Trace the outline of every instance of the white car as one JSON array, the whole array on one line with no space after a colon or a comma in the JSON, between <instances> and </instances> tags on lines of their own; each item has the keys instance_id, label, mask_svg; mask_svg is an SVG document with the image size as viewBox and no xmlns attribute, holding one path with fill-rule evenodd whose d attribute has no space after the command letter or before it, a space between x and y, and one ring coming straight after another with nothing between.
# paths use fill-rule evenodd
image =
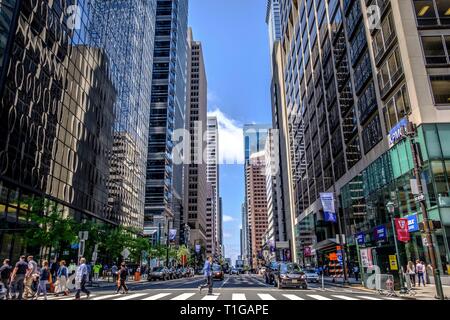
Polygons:
<instances>
[{"instance_id":1,"label":"white car","mask_svg":"<svg viewBox=\"0 0 450 320\"><path fill-rule=\"evenodd\" d=\"M319 281L319 276L316 272L315 270L309 269L308 270L304 270L305 276L306 274L307 281L311 283L312 282L318 283Z\"/></svg>"}]
</instances>

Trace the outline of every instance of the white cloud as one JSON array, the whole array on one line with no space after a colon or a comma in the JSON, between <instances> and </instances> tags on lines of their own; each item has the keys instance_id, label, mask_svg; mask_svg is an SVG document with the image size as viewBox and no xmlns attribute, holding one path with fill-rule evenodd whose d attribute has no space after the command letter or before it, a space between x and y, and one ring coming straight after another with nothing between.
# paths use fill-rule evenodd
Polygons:
<instances>
[{"instance_id":1,"label":"white cloud","mask_svg":"<svg viewBox=\"0 0 450 320\"><path fill-rule=\"evenodd\" d=\"M224 215L223 218L223 222L231 222L235 220L232 216L226 215Z\"/></svg>"},{"instance_id":2,"label":"white cloud","mask_svg":"<svg viewBox=\"0 0 450 320\"><path fill-rule=\"evenodd\" d=\"M244 150L243 133L242 126L240 126L236 120L230 118L226 115L217 107L214 111L208 112L208 116L213 116L217 117L219 129L219 164L244 164Z\"/></svg>"}]
</instances>

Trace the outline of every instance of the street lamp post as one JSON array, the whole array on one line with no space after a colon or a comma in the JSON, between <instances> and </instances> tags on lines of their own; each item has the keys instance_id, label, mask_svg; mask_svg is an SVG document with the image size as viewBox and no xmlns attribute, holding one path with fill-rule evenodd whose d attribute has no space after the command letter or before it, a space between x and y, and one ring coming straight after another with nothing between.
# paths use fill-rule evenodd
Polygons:
<instances>
[{"instance_id":1,"label":"street lamp post","mask_svg":"<svg viewBox=\"0 0 450 320\"><path fill-rule=\"evenodd\" d=\"M170 266L169 265L169 251L170 241L169 237L170 231L170 219L168 219L167 224L167 232L166 249L166 267Z\"/></svg>"},{"instance_id":2,"label":"street lamp post","mask_svg":"<svg viewBox=\"0 0 450 320\"><path fill-rule=\"evenodd\" d=\"M404 284L403 271L402 265L401 263L396 234L394 218L395 208L395 204L391 201L389 201L386 205L386 207L390 215L393 233L395 247L398 264L399 274L401 287L400 292L403 294L407 292L407 290Z\"/></svg>"}]
</instances>

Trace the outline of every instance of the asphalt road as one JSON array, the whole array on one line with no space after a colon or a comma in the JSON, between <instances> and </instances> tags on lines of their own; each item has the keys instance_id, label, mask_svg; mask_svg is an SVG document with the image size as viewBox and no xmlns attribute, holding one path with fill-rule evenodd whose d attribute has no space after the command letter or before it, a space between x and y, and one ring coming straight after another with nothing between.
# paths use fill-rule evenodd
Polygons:
<instances>
[{"instance_id":1,"label":"asphalt road","mask_svg":"<svg viewBox=\"0 0 450 320\"><path fill-rule=\"evenodd\" d=\"M199 285L204 283L204 279L200 277L180 279L168 281L149 282L139 283L129 283L130 290L128 294L115 294L115 287L89 288L91 295L90 300L96 301L107 300L116 300L120 301L129 300L239 300L321 300L325 301L334 300L402 300L399 298L393 298L382 296L362 290L350 289L328 286L323 290L316 284L310 284L308 290L279 289L266 284L261 276L251 275L236 275L230 276L226 275L224 281L214 281L213 295L207 295L207 289L200 293L198 289ZM73 294L68 297L59 297L49 296L48 300L74 300ZM82 299L87 299L83 294Z\"/></svg>"}]
</instances>

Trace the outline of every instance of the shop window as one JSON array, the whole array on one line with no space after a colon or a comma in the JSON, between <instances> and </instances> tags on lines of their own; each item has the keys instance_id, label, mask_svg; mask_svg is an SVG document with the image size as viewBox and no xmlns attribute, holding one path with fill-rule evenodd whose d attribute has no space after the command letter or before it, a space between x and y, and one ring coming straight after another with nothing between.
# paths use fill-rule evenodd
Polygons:
<instances>
[{"instance_id":1,"label":"shop window","mask_svg":"<svg viewBox=\"0 0 450 320\"><path fill-rule=\"evenodd\" d=\"M437 75L433 76L430 76L431 87L433 96L434 97L434 101L436 105L449 105L450 103L450 75Z\"/></svg>"}]
</instances>

